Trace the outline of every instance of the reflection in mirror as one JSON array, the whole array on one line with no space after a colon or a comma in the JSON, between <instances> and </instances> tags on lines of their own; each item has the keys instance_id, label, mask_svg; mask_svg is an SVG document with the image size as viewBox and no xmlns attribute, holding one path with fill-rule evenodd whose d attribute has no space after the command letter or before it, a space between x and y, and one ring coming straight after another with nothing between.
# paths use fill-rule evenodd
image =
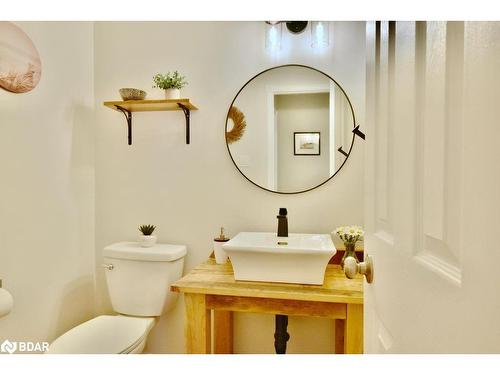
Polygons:
<instances>
[{"instance_id":1,"label":"reflection in mirror","mask_svg":"<svg viewBox=\"0 0 500 375\"><path fill-rule=\"evenodd\" d=\"M297 193L315 188L332 178L344 164L352 148L354 137L353 131L355 124L354 114L350 101L341 87L327 75L315 69L299 65L286 65L267 70L254 77L239 91L230 108L226 122L226 139L229 152L237 168L248 180L264 189L280 193Z\"/></svg>"}]
</instances>

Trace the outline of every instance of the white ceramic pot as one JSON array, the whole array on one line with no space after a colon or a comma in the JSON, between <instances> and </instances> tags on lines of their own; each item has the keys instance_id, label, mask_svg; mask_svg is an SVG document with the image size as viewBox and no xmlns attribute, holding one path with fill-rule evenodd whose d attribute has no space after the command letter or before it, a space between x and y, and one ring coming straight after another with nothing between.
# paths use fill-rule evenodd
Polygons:
<instances>
[{"instance_id":1,"label":"white ceramic pot","mask_svg":"<svg viewBox=\"0 0 500 375\"><path fill-rule=\"evenodd\" d=\"M155 245L157 240L157 237L154 235L141 235L139 238L139 243L141 247L151 247Z\"/></svg>"},{"instance_id":2,"label":"white ceramic pot","mask_svg":"<svg viewBox=\"0 0 500 375\"><path fill-rule=\"evenodd\" d=\"M180 97L180 91L179 89L171 88L165 90L165 98L168 99L179 99Z\"/></svg>"},{"instance_id":3,"label":"white ceramic pot","mask_svg":"<svg viewBox=\"0 0 500 375\"><path fill-rule=\"evenodd\" d=\"M214 241L213 243L214 249L214 253L217 265L218 264L224 264L228 261L228 257L227 253L223 250L222 245L228 242L222 242Z\"/></svg>"}]
</instances>

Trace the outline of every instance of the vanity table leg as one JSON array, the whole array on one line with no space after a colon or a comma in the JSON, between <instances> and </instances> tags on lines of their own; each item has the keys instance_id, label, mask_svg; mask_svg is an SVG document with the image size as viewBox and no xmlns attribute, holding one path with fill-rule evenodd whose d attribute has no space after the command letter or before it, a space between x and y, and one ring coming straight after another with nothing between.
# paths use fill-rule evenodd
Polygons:
<instances>
[{"instance_id":1,"label":"vanity table leg","mask_svg":"<svg viewBox=\"0 0 500 375\"><path fill-rule=\"evenodd\" d=\"M344 354L363 354L363 304L347 304L347 314L344 329Z\"/></svg>"},{"instance_id":2,"label":"vanity table leg","mask_svg":"<svg viewBox=\"0 0 500 375\"><path fill-rule=\"evenodd\" d=\"M337 354L344 354L344 344L345 324L345 320L341 319L336 319L335 322L335 348L334 353Z\"/></svg>"},{"instance_id":3,"label":"vanity table leg","mask_svg":"<svg viewBox=\"0 0 500 375\"><path fill-rule=\"evenodd\" d=\"M233 354L233 311L214 310L214 354Z\"/></svg>"},{"instance_id":4,"label":"vanity table leg","mask_svg":"<svg viewBox=\"0 0 500 375\"><path fill-rule=\"evenodd\" d=\"M186 350L188 354L211 354L211 311L206 308L206 295L202 294L185 293L184 297L185 301L186 313L185 334L186 340Z\"/></svg>"}]
</instances>

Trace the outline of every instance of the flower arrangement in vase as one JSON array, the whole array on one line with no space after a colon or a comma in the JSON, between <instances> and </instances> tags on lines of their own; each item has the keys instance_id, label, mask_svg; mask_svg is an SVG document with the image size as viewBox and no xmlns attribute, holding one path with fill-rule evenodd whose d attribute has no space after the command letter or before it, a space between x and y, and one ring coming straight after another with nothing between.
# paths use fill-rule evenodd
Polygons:
<instances>
[{"instance_id":1,"label":"flower arrangement in vase","mask_svg":"<svg viewBox=\"0 0 500 375\"><path fill-rule=\"evenodd\" d=\"M157 73L153 78L154 83L153 88L159 88L165 90L165 99L180 99L180 89L188 84L184 76L180 75L178 71L175 71L172 73L169 72L165 74Z\"/></svg>"},{"instance_id":2,"label":"flower arrangement in vase","mask_svg":"<svg viewBox=\"0 0 500 375\"><path fill-rule=\"evenodd\" d=\"M338 236L344 243L345 247L345 251L343 257L341 261L341 266L343 269L345 259L350 256L351 256L358 262L355 252L355 246L357 241L363 240L364 236L364 232L362 228L358 226L352 225L354 226L345 226L337 228L331 233Z\"/></svg>"},{"instance_id":3,"label":"flower arrangement in vase","mask_svg":"<svg viewBox=\"0 0 500 375\"><path fill-rule=\"evenodd\" d=\"M141 247L151 247L155 245L157 240L156 236L152 234L156 228L154 225L142 225L139 227L139 231L143 234L139 237L139 243Z\"/></svg>"}]
</instances>

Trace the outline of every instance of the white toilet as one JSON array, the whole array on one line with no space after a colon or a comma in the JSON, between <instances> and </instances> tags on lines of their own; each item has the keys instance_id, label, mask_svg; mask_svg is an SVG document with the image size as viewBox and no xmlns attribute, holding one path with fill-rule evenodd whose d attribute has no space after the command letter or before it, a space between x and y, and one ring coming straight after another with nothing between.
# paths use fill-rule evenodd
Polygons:
<instances>
[{"instance_id":1,"label":"white toilet","mask_svg":"<svg viewBox=\"0 0 500 375\"><path fill-rule=\"evenodd\" d=\"M113 308L119 315L102 315L81 324L65 333L51 343L46 353L55 354L126 354L141 353L145 345L149 333L158 317L175 305L177 294L170 291L170 285L182 276L184 257L187 251L186 246L180 245L157 244L146 249L135 242L121 242L106 247L103 252L105 264L106 279Z\"/></svg>"}]
</instances>

